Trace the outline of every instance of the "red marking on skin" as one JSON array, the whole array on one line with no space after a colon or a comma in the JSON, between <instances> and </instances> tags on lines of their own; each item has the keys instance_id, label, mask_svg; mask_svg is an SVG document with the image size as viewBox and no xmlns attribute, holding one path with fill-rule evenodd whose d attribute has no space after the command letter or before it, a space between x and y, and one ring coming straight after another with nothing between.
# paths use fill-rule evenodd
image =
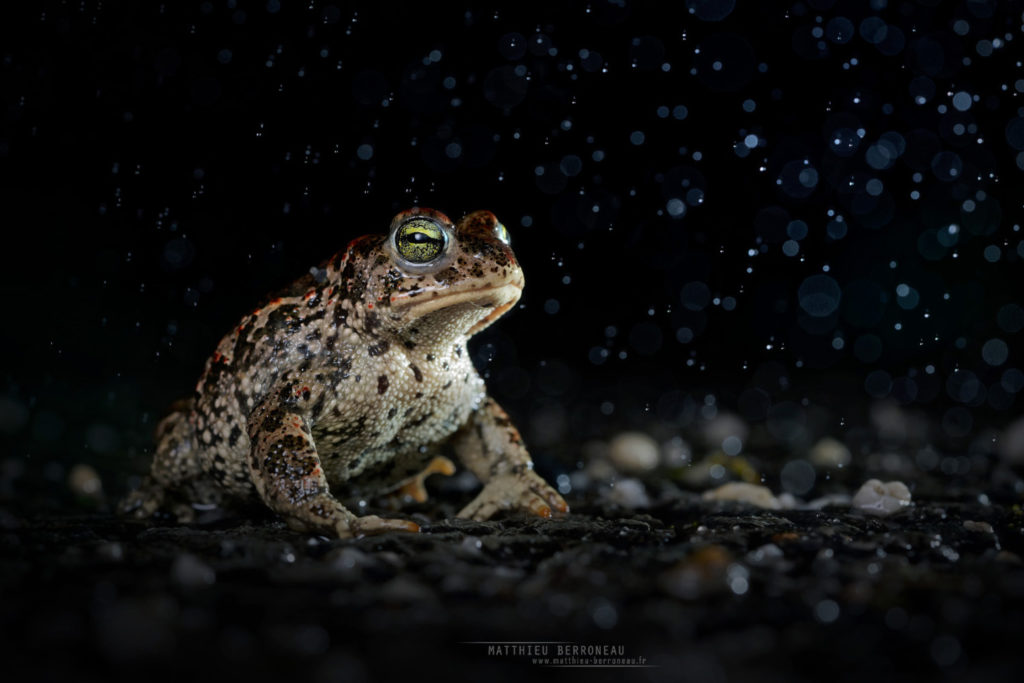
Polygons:
<instances>
[{"instance_id":1,"label":"red marking on skin","mask_svg":"<svg viewBox=\"0 0 1024 683\"><path fill-rule=\"evenodd\" d=\"M309 290L304 296L304 300L308 300L314 297L316 293L316 290Z\"/></svg>"},{"instance_id":2,"label":"red marking on skin","mask_svg":"<svg viewBox=\"0 0 1024 683\"><path fill-rule=\"evenodd\" d=\"M334 303L333 299L329 299L327 302L328 307Z\"/></svg>"},{"instance_id":3,"label":"red marking on skin","mask_svg":"<svg viewBox=\"0 0 1024 683\"><path fill-rule=\"evenodd\" d=\"M220 353L216 351L214 351L212 359L213 363L218 363L221 361L222 357Z\"/></svg>"},{"instance_id":4,"label":"red marking on skin","mask_svg":"<svg viewBox=\"0 0 1024 683\"><path fill-rule=\"evenodd\" d=\"M390 299L390 300L392 303L396 301L396 297L394 296L393 295Z\"/></svg>"},{"instance_id":5,"label":"red marking on skin","mask_svg":"<svg viewBox=\"0 0 1024 683\"><path fill-rule=\"evenodd\" d=\"M270 302L272 306L273 305L277 305L281 303L282 299L280 298L276 298Z\"/></svg>"},{"instance_id":6,"label":"red marking on skin","mask_svg":"<svg viewBox=\"0 0 1024 683\"><path fill-rule=\"evenodd\" d=\"M258 316L261 310L262 309L257 308L252 312L251 316Z\"/></svg>"},{"instance_id":7,"label":"red marking on skin","mask_svg":"<svg viewBox=\"0 0 1024 683\"><path fill-rule=\"evenodd\" d=\"M368 303L367 304L368 309L373 309L373 307L374 307L372 302Z\"/></svg>"}]
</instances>

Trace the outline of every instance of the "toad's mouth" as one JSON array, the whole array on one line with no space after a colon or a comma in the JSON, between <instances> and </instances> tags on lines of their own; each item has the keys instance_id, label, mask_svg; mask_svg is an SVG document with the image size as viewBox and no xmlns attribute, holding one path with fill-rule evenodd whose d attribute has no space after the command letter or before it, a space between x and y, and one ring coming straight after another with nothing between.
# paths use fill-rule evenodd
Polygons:
<instances>
[{"instance_id":1,"label":"toad's mouth","mask_svg":"<svg viewBox=\"0 0 1024 683\"><path fill-rule=\"evenodd\" d=\"M392 307L396 309L409 309L414 317L421 318L443 309L458 310L487 309L488 313L470 327L467 334L472 335L486 327L512 308L519 299L522 292L522 285L518 283L509 283L482 288L444 292L427 292L416 290L396 295L392 299Z\"/></svg>"}]
</instances>

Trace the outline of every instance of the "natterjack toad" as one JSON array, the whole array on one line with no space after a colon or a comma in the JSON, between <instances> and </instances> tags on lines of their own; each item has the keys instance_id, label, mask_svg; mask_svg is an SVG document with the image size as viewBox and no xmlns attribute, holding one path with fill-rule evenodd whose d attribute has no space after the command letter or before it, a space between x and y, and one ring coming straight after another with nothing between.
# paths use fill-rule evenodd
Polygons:
<instances>
[{"instance_id":1,"label":"natterjack toad","mask_svg":"<svg viewBox=\"0 0 1024 683\"><path fill-rule=\"evenodd\" d=\"M505 228L490 211L477 211L454 225L445 215L429 209L415 208L396 216L388 234L362 236L274 299L244 318L219 344L197 384L194 397L160 423L150 477L121 503L121 511L145 518L167 505L185 522L197 508L238 499L259 499L296 529L345 537L396 530L417 531L418 525L405 520L355 515L336 498L401 491L423 500L423 478L431 472L452 473L452 463L432 449L448 441L460 461L484 483L483 490L458 515L483 520L505 509L523 509L544 517L569 510L563 498L533 471L533 464L519 434L504 411L489 396L465 349L468 338L489 325L518 302L524 281Z\"/></svg>"}]
</instances>

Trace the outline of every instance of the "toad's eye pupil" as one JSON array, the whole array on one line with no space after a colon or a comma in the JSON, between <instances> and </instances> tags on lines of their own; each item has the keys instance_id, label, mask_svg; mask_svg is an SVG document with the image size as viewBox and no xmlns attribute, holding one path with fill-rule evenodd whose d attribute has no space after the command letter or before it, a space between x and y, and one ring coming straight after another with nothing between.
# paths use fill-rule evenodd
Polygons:
<instances>
[{"instance_id":1,"label":"toad's eye pupil","mask_svg":"<svg viewBox=\"0 0 1024 683\"><path fill-rule=\"evenodd\" d=\"M400 256L407 261L414 264L425 264L438 258L444 253L447 242L447 235L441 226L434 221L424 218L413 218L397 228L394 237L394 245Z\"/></svg>"}]
</instances>

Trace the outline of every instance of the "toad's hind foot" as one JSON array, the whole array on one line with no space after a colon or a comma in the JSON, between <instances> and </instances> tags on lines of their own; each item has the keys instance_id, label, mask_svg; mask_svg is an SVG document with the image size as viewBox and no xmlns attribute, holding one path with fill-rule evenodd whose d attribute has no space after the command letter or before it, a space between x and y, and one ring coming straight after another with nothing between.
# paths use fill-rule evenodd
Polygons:
<instances>
[{"instance_id":1,"label":"toad's hind foot","mask_svg":"<svg viewBox=\"0 0 1024 683\"><path fill-rule=\"evenodd\" d=\"M395 531L414 533L421 531L419 525L411 521L392 518L383 518L372 515L358 517L338 527L337 531L340 538L374 535Z\"/></svg>"},{"instance_id":2,"label":"toad's hind foot","mask_svg":"<svg viewBox=\"0 0 1024 683\"><path fill-rule=\"evenodd\" d=\"M485 520L502 510L522 510L540 517L548 518L556 514L563 514L569 512L569 507L563 498L532 470L516 473L508 473L496 476L489 480L477 497L458 513L458 517L478 520Z\"/></svg>"},{"instance_id":3,"label":"toad's hind foot","mask_svg":"<svg viewBox=\"0 0 1024 683\"><path fill-rule=\"evenodd\" d=\"M454 475L456 468L452 461L445 456L435 456L422 471L409 478L399 482L392 495L396 495L403 498L407 496L417 503L424 503L428 498L428 493L425 487L425 479L433 474L440 474L446 476Z\"/></svg>"},{"instance_id":4,"label":"toad's hind foot","mask_svg":"<svg viewBox=\"0 0 1024 683\"><path fill-rule=\"evenodd\" d=\"M147 476L141 486L137 489L128 493L117 505L117 514L133 517L137 519L146 519L151 517L163 506L165 498L165 489Z\"/></svg>"}]
</instances>

